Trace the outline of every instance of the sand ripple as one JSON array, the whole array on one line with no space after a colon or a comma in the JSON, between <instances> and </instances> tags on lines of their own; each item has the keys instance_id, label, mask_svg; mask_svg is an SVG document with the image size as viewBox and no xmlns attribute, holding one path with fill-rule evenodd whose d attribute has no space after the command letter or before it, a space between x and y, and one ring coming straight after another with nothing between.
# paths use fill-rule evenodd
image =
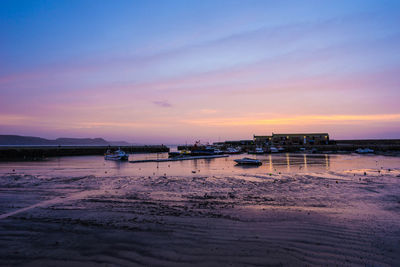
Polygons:
<instances>
[{"instance_id":1,"label":"sand ripple","mask_svg":"<svg viewBox=\"0 0 400 267\"><path fill-rule=\"evenodd\" d=\"M349 265L392 266L400 265L400 197L400 180L396 171L351 170L353 171L311 173L250 175L246 174L211 176L204 175L182 176L121 176L101 177L91 176L42 178L38 176L9 174L0 177L0 232L0 264L59 266L82 265L122 265L182 266L193 265L207 266L232 265L264 266L269 265Z\"/></svg>"}]
</instances>

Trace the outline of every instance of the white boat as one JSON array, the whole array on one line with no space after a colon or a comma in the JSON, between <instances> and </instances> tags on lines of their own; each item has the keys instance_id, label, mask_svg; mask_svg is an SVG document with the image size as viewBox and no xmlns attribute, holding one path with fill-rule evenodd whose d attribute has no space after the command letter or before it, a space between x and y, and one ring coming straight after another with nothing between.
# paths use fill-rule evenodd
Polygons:
<instances>
[{"instance_id":1,"label":"white boat","mask_svg":"<svg viewBox=\"0 0 400 267\"><path fill-rule=\"evenodd\" d=\"M271 148L270 146L270 152L273 153L278 153L279 152L278 148L272 146Z\"/></svg>"},{"instance_id":2,"label":"white boat","mask_svg":"<svg viewBox=\"0 0 400 267\"><path fill-rule=\"evenodd\" d=\"M117 150L113 152L109 150L105 153L105 159L108 160L128 160L128 154L127 154L123 151L120 149Z\"/></svg>"},{"instance_id":3,"label":"white boat","mask_svg":"<svg viewBox=\"0 0 400 267\"><path fill-rule=\"evenodd\" d=\"M361 154L374 153L374 150L367 148L364 149L360 148L358 149L354 152Z\"/></svg>"},{"instance_id":4,"label":"white boat","mask_svg":"<svg viewBox=\"0 0 400 267\"><path fill-rule=\"evenodd\" d=\"M238 164L245 165L262 165L262 162L261 161L256 159L248 158L245 157L245 158L233 160Z\"/></svg>"},{"instance_id":5,"label":"white boat","mask_svg":"<svg viewBox=\"0 0 400 267\"><path fill-rule=\"evenodd\" d=\"M223 153L228 154L237 154L241 153L241 150L240 150L236 148L230 147Z\"/></svg>"},{"instance_id":6,"label":"white boat","mask_svg":"<svg viewBox=\"0 0 400 267\"><path fill-rule=\"evenodd\" d=\"M263 148L261 147L256 147L255 150L247 152L250 154L264 154L265 152Z\"/></svg>"},{"instance_id":7,"label":"white boat","mask_svg":"<svg viewBox=\"0 0 400 267\"><path fill-rule=\"evenodd\" d=\"M215 148L214 150L214 154L219 155L220 155L224 153L222 150Z\"/></svg>"}]
</instances>

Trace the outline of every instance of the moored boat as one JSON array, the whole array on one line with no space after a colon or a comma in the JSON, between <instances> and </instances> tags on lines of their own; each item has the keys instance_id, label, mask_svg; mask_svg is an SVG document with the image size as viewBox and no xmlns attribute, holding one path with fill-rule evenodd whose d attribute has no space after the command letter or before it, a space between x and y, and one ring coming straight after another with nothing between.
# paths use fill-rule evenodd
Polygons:
<instances>
[{"instance_id":1,"label":"moored boat","mask_svg":"<svg viewBox=\"0 0 400 267\"><path fill-rule=\"evenodd\" d=\"M252 154L264 154L265 152L263 148L261 147L256 147L255 150L250 151L247 153Z\"/></svg>"},{"instance_id":2,"label":"moored boat","mask_svg":"<svg viewBox=\"0 0 400 267\"><path fill-rule=\"evenodd\" d=\"M214 149L214 154L217 155L221 155L225 153L221 150L217 148Z\"/></svg>"},{"instance_id":3,"label":"moored boat","mask_svg":"<svg viewBox=\"0 0 400 267\"><path fill-rule=\"evenodd\" d=\"M241 150L237 148L230 147L228 148L223 152L226 154L240 154L241 152Z\"/></svg>"},{"instance_id":4,"label":"moored boat","mask_svg":"<svg viewBox=\"0 0 400 267\"><path fill-rule=\"evenodd\" d=\"M170 158L179 157L191 156L191 152L188 150L181 150L179 151L173 152L169 152L168 154Z\"/></svg>"},{"instance_id":5,"label":"moored boat","mask_svg":"<svg viewBox=\"0 0 400 267\"><path fill-rule=\"evenodd\" d=\"M251 158L245 158L247 157L241 159L237 159L233 160L238 164L243 165L262 165L262 162L259 160Z\"/></svg>"},{"instance_id":6,"label":"moored boat","mask_svg":"<svg viewBox=\"0 0 400 267\"><path fill-rule=\"evenodd\" d=\"M270 149L270 153L278 153L279 152L278 148L271 146Z\"/></svg>"},{"instance_id":7,"label":"moored boat","mask_svg":"<svg viewBox=\"0 0 400 267\"><path fill-rule=\"evenodd\" d=\"M217 155L216 151L215 153L215 148L211 147L212 146L208 146L204 147L200 146L198 147L197 147L191 151L191 155L194 156L198 156L213 155Z\"/></svg>"},{"instance_id":8,"label":"moored boat","mask_svg":"<svg viewBox=\"0 0 400 267\"><path fill-rule=\"evenodd\" d=\"M128 160L129 155L124 152L123 150L119 149L115 151L107 150L107 152L105 154L105 159L108 160Z\"/></svg>"},{"instance_id":9,"label":"moored boat","mask_svg":"<svg viewBox=\"0 0 400 267\"><path fill-rule=\"evenodd\" d=\"M362 149L364 148L362 148L357 149L355 152L361 154L375 153L374 152L374 150L367 148Z\"/></svg>"}]
</instances>

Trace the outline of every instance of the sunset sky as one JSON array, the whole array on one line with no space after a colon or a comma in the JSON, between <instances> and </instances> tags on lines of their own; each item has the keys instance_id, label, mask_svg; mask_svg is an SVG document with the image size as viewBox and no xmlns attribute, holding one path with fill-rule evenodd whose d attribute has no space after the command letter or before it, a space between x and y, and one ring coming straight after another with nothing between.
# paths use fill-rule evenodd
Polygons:
<instances>
[{"instance_id":1,"label":"sunset sky","mask_svg":"<svg viewBox=\"0 0 400 267\"><path fill-rule=\"evenodd\" d=\"M66 137L102 137L108 140L123 140L138 143L184 143L196 140L209 141L251 139L254 134L264 134L294 132L329 132L332 139L383 138L400 138L400 1L245 1L200 0L116 1L9 1L1 0L0 5L0 134L17 134L49 138Z\"/></svg>"}]
</instances>

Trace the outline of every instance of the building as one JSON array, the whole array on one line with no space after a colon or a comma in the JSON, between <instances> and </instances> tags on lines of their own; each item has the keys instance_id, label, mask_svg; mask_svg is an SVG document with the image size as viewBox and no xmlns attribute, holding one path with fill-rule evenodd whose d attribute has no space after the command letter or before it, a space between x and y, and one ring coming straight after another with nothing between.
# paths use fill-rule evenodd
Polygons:
<instances>
[{"instance_id":1,"label":"building","mask_svg":"<svg viewBox=\"0 0 400 267\"><path fill-rule=\"evenodd\" d=\"M256 144L267 145L322 145L329 144L329 133L309 133L287 134L274 134L274 133L270 136L259 136L253 135L253 139Z\"/></svg>"},{"instance_id":2,"label":"building","mask_svg":"<svg viewBox=\"0 0 400 267\"><path fill-rule=\"evenodd\" d=\"M259 136L253 135L253 140L256 145L269 145L271 144L272 136L273 135L269 136Z\"/></svg>"}]
</instances>

